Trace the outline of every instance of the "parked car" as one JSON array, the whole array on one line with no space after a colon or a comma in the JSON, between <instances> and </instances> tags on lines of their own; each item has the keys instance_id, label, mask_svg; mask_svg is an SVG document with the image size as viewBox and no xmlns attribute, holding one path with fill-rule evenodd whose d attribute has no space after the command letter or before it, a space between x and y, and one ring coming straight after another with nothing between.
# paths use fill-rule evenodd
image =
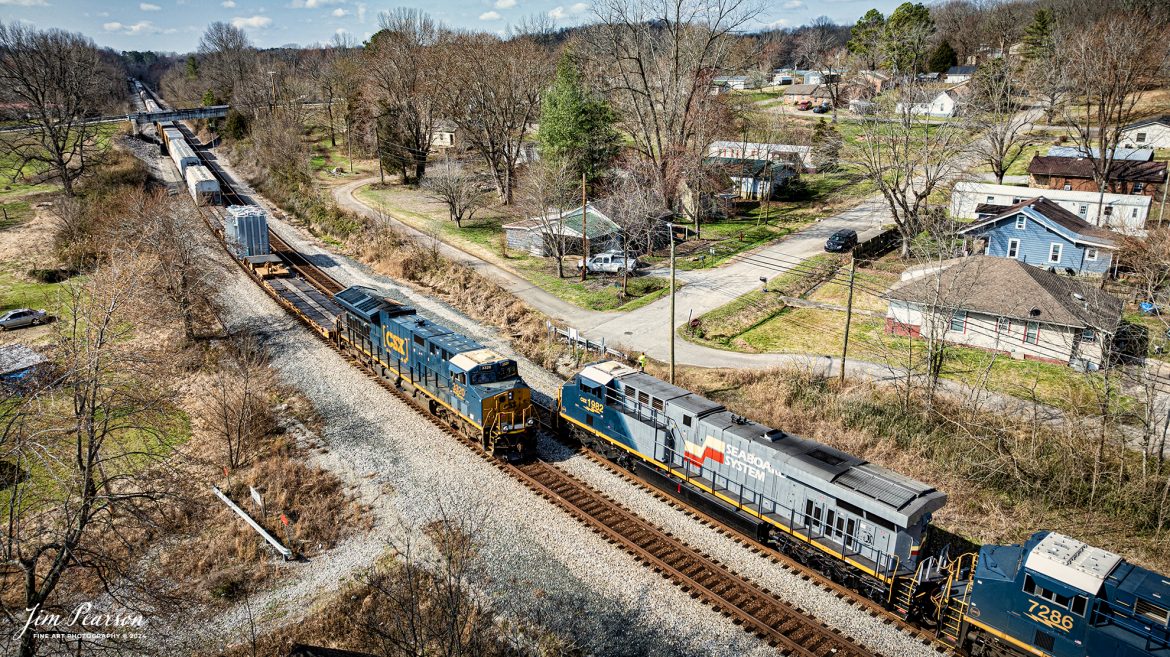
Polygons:
<instances>
[{"instance_id":1,"label":"parked car","mask_svg":"<svg viewBox=\"0 0 1170 657\"><path fill-rule=\"evenodd\" d=\"M796 107L798 110L805 111L809 110L812 106L812 102L807 100L803 100L805 101L800 101L796 103Z\"/></svg>"},{"instance_id":2,"label":"parked car","mask_svg":"<svg viewBox=\"0 0 1170 657\"><path fill-rule=\"evenodd\" d=\"M828 238L825 245L824 250L828 252L841 253L846 253L853 249L858 243L858 235L856 231L851 229L841 229Z\"/></svg>"},{"instance_id":3,"label":"parked car","mask_svg":"<svg viewBox=\"0 0 1170 657\"><path fill-rule=\"evenodd\" d=\"M621 252L613 251L608 251L589 257L587 264L589 272L598 273L621 273L625 271L634 272L640 264L636 257L625 257ZM577 269L581 268L582 264L578 260Z\"/></svg>"},{"instance_id":4,"label":"parked car","mask_svg":"<svg viewBox=\"0 0 1170 657\"><path fill-rule=\"evenodd\" d=\"M47 317L46 311L23 308L8 311L0 315L0 330L6 330L41 324L46 321Z\"/></svg>"},{"instance_id":5,"label":"parked car","mask_svg":"<svg viewBox=\"0 0 1170 657\"><path fill-rule=\"evenodd\" d=\"M812 111L817 114L824 114L830 112L831 106L827 103L821 103L821 104L813 108Z\"/></svg>"}]
</instances>

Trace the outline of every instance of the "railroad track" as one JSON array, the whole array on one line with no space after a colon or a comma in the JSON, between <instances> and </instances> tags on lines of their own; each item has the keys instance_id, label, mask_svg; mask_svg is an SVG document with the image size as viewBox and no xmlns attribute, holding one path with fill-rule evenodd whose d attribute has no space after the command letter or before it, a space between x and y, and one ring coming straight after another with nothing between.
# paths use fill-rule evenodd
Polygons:
<instances>
[{"instance_id":1,"label":"railroad track","mask_svg":"<svg viewBox=\"0 0 1170 657\"><path fill-rule=\"evenodd\" d=\"M519 480L531 489L613 543L619 545L641 563L673 582L693 597L701 600L784 653L798 657L881 657L877 654L748 580L733 573L717 561L675 537L563 470L543 461L514 465L494 458L442 419L431 414L402 389L380 376L332 342L326 341L332 349L385 389L412 406L433 425L467 446L481 458ZM269 229L271 248L286 260L295 271L320 290L331 296L344 289L343 285ZM216 168L212 168L220 182L223 195L230 201L241 202L230 182ZM580 450L591 458L607 463L586 450ZM541 408L546 415L551 409Z\"/></svg>"}]
</instances>

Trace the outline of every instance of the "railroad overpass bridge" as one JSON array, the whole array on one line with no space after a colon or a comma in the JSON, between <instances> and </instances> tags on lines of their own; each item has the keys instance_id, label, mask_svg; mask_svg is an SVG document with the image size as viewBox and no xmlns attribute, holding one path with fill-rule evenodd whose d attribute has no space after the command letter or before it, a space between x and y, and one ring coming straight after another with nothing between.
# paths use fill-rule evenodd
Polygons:
<instances>
[{"instance_id":1,"label":"railroad overpass bridge","mask_svg":"<svg viewBox=\"0 0 1170 657\"><path fill-rule=\"evenodd\" d=\"M227 115L230 105L217 105L213 106L171 110L163 110L152 112L139 112L126 115L126 119L132 124L135 135L141 124L149 123L156 124L174 121L182 121L198 119L223 118Z\"/></svg>"}]
</instances>

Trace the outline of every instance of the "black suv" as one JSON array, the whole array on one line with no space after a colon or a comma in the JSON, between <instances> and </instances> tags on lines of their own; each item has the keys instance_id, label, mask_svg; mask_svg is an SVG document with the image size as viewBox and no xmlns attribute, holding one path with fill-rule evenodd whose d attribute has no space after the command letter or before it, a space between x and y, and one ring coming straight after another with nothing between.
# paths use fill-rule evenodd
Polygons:
<instances>
[{"instance_id":1,"label":"black suv","mask_svg":"<svg viewBox=\"0 0 1170 657\"><path fill-rule=\"evenodd\" d=\"M858 244L858 235L856 231L851 229L841 229L828 238L825 245L824 250L828 252L841 253L849 252Z\"/></svg>"}]
</instances>

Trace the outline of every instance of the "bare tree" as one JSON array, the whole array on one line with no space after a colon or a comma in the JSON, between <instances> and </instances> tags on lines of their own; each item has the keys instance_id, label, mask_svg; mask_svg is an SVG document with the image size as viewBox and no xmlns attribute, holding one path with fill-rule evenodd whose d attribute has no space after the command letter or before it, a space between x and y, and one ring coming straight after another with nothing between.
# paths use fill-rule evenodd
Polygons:
<instances>
[{"instance_id":1,"label":"bare tree","mask_svg":"<svg viewBox=\"0 0 1170 657\"><path fill-rule=\"evenodd\" d=\"M490 170L500 199L506 204L511 203L525 140L539 118L541 95L551 76L553 58L529 37L521 37L506 41L487 34L458 35L444 51L448 71L446 106L460 133L460 139L481 157Z\"/></svg>"},{"instance_id":2,"label":"bare tree","mask_svg":"<svg viewBox=\"0 0 1170 657\"><path fill-rule=\"evenodd\" d=\"M226 101L234 99L237 85L248 78L253 66L255 55L251 42L243 29L226 22L217 21L210 24L200 39L198 50L202 60L199 66L199 76L211 85L213 94L217 99Z\"/></svg>"},{"instance_id":3,"label":"bare tree","mask_svg":"<svg viewBox=\"0 0 1170 657\"><path fill-rule=\"evenodd\" d=\"M848 53L833 23L827 17L819 17L798 36L797 54L804 66L820 73L823 79L822 86L829 94L833 111L832 118L835 123L838 117L838 106L843 103L844 78L848 65Z\"/></svg>"},{"instance_id":4,"label":"bare tree","mask_svg":"<svg viewBox=\"0 0 1170 657\"><path fill-rule=\"evenodd\" d=\"M445 204L449 212L449 218L462 228L462 221L472 219L475 213L489 204L489 193L485 193L482 187L484 183L481 176L475 175L466 163L456 162L453 165L448 157L441 172L432 172L423 182L423 187L430 197Z\"/></svg>"},{"instance_id":5,"label":"bare tree","mask_svg":"<svg viewBox=\"0 0 1170 657\"><path fill-rule=\"evenodd\" d=\"M1029 146L1034 143L1034 138L1028 131L1031 124L1028 113L1022 111L1017 101L1013 80L1017 62L1009 54L983 65L972 82L971 100L967 108L972 129L981 135L972 143L972 153L980 161L990 167L998 184L1002 184L1008 169L1021 158Z\"/></svg>"},{"instance_id":6,"label":"bare tree","mask_svg":"<svg viewBox=\"0 0 1170 657\"><path fill-rule=\"evenodd\" d=\"M1112 13L1091 26L1066 38L1064 60L1076 103L1064 109L1073 142L1082 149L1091 165L1099 196L1097 223L1100 224L1104 207L1103 196L1108 190L1124 128L1141 116L1140 102L1147 91L1155 86L1167 61L1168 28L1166 23L1145 12Z\"/></svg>"},{"instance_id":7,"label":"bare tree","mask_svg":"<svg viewBox=\"0 0 1170 657\"><path fill-rule=\"evenodd\" d=\"M575 196L574 178L568 170L569 163L565 160L554 161L542 160L529 167L517 186L515 209L521 219L531 218L538 221L544 250L555 258L558 278L565 278L563 259L569 254L570 244L564 228L563 216L571 209L579 206L579 197Z\"/></svg>"},{"instance_id":8,"label":"bare tree","mask_svg":"<svg viewBox=\"0 0 1170 657\"><path fill-rule=\"evenodd\" d=\"M409 160L415 183L421 181L425 173L440 101L438 89L444 70L442 52L437 46L440 36L440 27L424 12L414 9L398 8L381 14L379 18L380 31L372 37L364 51L367 75L372 98L379 103L382 116L391 117L398 125L387 133L397 136L389 146L403 150L403 157Z\"/></svg>"},{"instance_id":9,"label":"bare tree","mask_svg":"<svg viewBox=\"0 0 1170 657\"><path fill-rule=\"evenodd\" d=\"M600 85L607 92L638 152L655 166L659 180L653 189L662 194L661 202L675 208L681 172L701 157L708 143L695 137L703 128L708 106L721 102L708 92L714 73L729 66L734 39L730 36L758 15L762 7L753 0L684 0L665 4L650 0L602 0L593 6L601 24L591 28L586 35L591 55L599 65Z\"/></svg>"},{"instance_id":10,"label":"bare tree","mask_svg":"<svg viewBox=\"0 0 1170 657\"><path fill-rule=\"evenodd\" d=\"M272 433L275 421L271 412L269 399L273 384L271 372L267 366L267 355L263 347L253 336L246 335L234 339L228 344L226 352L220 359L218 370L208 386L204 396L206 403L200 419L223 446L226 466L233 469L248 465L260 449L262 441Z\"/></svg>"},{"instance_id":11,"label":"bare tree","mask_svg":"<svg viewBox=\"0 0 1170 657\"><path fill-rule=\"evenodd\" d=\"M602 202L607 214L621 229L623 255L628 259L632 255L639 255L651 252L656 240L665 233L666 228L661 219L671 214L662 204L658 195L648 188L654 185L653 170L646 166L630 168L617 180L610 193ZM629 272L627 266L621 269L623 293L628 291Z\"/></svg>"},{"instance_id":12,"label":"bare tree","mask_svg":"<svg viewBox=\"0 0 1170 657\"><path fill-rule=\"evenodd\" d=\"M88 119L118 102L124 77L118 69L104 58L92 41L82 35L54 29L39 31L21 22L0 23L0 84L16 109L10 118L21 123L31 123L30 130L13 133L2 145L15 159L15 175L30 179L44 177L60 181L67 196L74 196L74 184L100 157L102 150L97 125L86 123Z\"/></svg>"},{"instance_id":13,"label":"bare tree","mask_svg":"<svg viewBox=\"0 0 1170 657\"><path fill-rule=\"evenodd\" d=\"M32 393L24 423L2 438L16 443L19 464L40 474L16 483L7 499L3 562L21 572L18 609L4 609L10 621L32 613L64 613L73 595L65 585L68 573L83 573L100 583L114 602L125 602L124 551L133 541L134 530L150 524L160 494L150 475L166 450L167 415L172 409L169 392L158 384L156 354L131 337L140 318L135 292L143 283L145 269L132 251L122 252L81 283L66 283L64 310L56 327L57 375L47 386ZM35 632L27 631L4 639L18 641L17 655L31 657L39 652Z\"/></svg>"},{"instance_id":14,"label":"bare tree","mask_svg":"<svg viewBox=\"0 0 1170 657\"><path fill-rule=\"evenodd\" d=\"M939 186L959 173L963 166L961 155L967 147L968 133L960 121L934 121L918 111L927 96L923 89L912 84L905 84L894 94L899 102L893 110L889 108L861 119L861 137L851 143L845 154L873 183L885 201L902 240L901 253L904 258L910 256L910 243L930 222L930 197Z\"/></svg>"}]
</instances>

